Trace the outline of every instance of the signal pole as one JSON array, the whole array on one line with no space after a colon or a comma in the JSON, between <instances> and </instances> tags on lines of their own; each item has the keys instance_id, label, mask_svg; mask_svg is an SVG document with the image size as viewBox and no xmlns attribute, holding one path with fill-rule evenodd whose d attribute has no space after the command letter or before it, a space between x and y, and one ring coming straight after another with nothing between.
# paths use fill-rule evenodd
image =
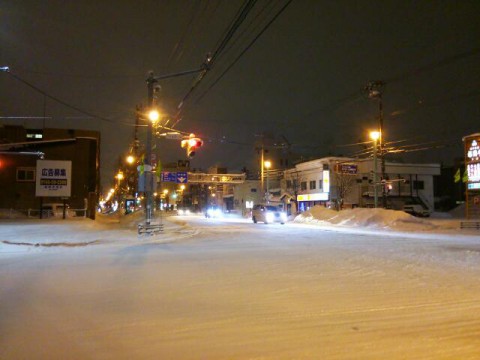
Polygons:
<instances>
[{"instance_id":1,"label":"signal pole","mask_svg":"<svg viewBox=\"0 0 480 360\"><path fill-rule=\"evenodd\" d=\"M153 185L155 183L153 178L151 157L152 149L152 121L147 121L146 155L144 161L145 190L146 198L146 224L149 226L152 218L153 208L153 203L152 199ZM148 109L149 111L153 110L155 104L154 97L155 85L157 82L153 75L151 71L147 80L147 94L148 98L147 103Z\"/></svg>"},{"instance_id":2,"label":"signal pole","mask_svg":"<svg viewBox=\"0 0 480 360\"><path fill-rule=\"evenodd\" d=\"M145 227L149 229L153 213L153 189L156 182L152 170L152 138L153 128L152 119L147 119L147 131L146 146L144 164L144 171L146 203L146 212ZM210 57L207 57L206 61L200 68L186 71L158 76L154 76L154 72L150 72L146 81L147 83L147 106L150 113L155 110L156 100L155 94L158 90L156 85L159 80L188 75L201 72L205 72L209 69L208 65L210 61Z\"/></svg>"}]
</instances>

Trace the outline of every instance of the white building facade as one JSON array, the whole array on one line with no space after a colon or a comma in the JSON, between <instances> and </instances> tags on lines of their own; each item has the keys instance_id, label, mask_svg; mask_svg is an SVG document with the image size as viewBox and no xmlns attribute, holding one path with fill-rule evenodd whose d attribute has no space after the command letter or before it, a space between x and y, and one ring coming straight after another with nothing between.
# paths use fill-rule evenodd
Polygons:
<instances>
[{"instance_id":1,"label":"white building facade","mask_svg":"<svg viewBox=\"0 0 480 360\"><path fill-rule=\"evenodd\" d=\"M285 171L282 183L282 192L286 198L295 199L299 212L305 211L316 205L339 208L362 207L374 207L374 177L373 175L374 163L372 159L358 160L342 157L326 157L298 164L293 168ZM400 209L406 204L420 204L429 210L433 210L434 200L433 177L440 174L440 164L413 164L386 162L385 167L385 178L383 182L380 170L380 161L377 165L377 190L378 204L383 205L383 186L385 188L387 208Z\"/></svg>"}]
</instances>

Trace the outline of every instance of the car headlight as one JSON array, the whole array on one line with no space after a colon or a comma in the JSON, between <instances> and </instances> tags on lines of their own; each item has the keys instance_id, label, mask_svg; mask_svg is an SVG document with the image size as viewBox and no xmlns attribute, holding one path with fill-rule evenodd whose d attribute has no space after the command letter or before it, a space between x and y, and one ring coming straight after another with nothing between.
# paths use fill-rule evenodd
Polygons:
<instances>
[{"instance_id":1,"label":"car headlight","mask_svg":"<svg viewBox=\"0 0 480 360\"><path fill-rule=\"evenodd\" d=\"M286 221L287 219L287 214L285 213L281 213L280 217L282 221Z\"/></svg>"},{"instance_id":2,"label":"car headlight","mask_svg":"<svg viewBox=\"0 0 480 360\"><path fill-rule=\"evenodd\" d=\"M208 215L211 216L213 215L213 209L208 209L207 212Z\"/></svg>"},{"instance_id":3,"label":"car headlight","mask_svg":"<svg viewBox=\"0 0 480 360\"><path fill-rule=\"evenodd\" d=\"M274 214L270 212L267 212L266 216L266 220L269 222L272 222L274 219Z\"/></svg>"},{"instance_id":4,"label":"car headlight","mask_svg":"<svg viewBox=\"0 0 480 360\"><path fill-rule=\"evenodd\" d=\"M184 213L184 210L178 210L178 214L181 215L185 214Z\"/></svg>"},{"instance_id":5,"label":"car headlight","mask_svg":"<svg viewBox=\"0 0 480 360\"><path fill-rule=\"evenodd\" d=\"M189 215L190 213L190 209L189 211L188 209L184 211L185 215Z\"/></svg>"}]
</instances>

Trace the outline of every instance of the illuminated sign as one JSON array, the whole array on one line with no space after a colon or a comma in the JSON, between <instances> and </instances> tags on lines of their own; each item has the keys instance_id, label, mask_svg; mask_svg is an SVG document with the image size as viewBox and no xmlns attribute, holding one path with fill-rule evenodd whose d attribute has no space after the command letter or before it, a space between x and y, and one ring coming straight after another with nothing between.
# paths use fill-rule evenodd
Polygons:
<instances>
[{"instance_id":1,"label":"illuminated sign","mask_svg":"<svg viewBox=\"0 0 480 360\"><path fill-rule=\"evenodd\" d=\"M466 163L466 167L468 178L468 183L473 183L480 182L480 148L478 136L476 138L470 139L466 141L465 147ZM469 184L468 189L480 189L480 186L469 186L474 184Z\"/></svg>"},{"instance_id":2,"label":"illuminated sign","mask_svg":"<svg viewBox=\"0 0 480 360\"><path fill-rule=\"evenodd\" d=\"M327 193L331 192L330 191L330 176L329 170L323 170L323 177L322 181L323 187L322 187L324 192Z\"/></svg>"},{"instance_id":3,"label":"illuminated sign","mask_svg":"<svg viewBox=\"0 0 480 360\"><path fill-rule=\"evenodd\" d=\"M472 189L470 190L476 189L474 190L479 189L480 189L480 183L469 183L468 185L468 189Z\"/></svg>"},{"instance_id":4,"label":"illuminated sign","mask_svg":"<svg viewBox=\"0 0 480 360\"><path fill-rule=\"evenodd\" d=\"M336 171L337 173L354 175L358 173L358 166L355 164L337 164L336 167Z\"/></svg>"},{"instance_id":5,"label":"illuminated sign","mask_svg":"<svg viewBox=\"0 0 480 360\"><path fill-rule=\"evenodd\" d=\"M467 168L468 180L470 182L476 182L480 181L480 162L476 163L471 163L467 164Z\"/></svg>"},{"instance_id":6,"label":"illuminated sign","mask_svg":"<svg viewBox=\"0 0 480 360\"><path fill-rule=\"evenodd\" d=\"M467 156L470 161L480 161L480 148L476 140L472 140L472 141L467 151Z\"/></svg>"},{"instance_id":7,"label":"illuminated sign","mask_svg":"<svg viewBox=\"0 0 480 360\"><path fill-rule=\"evenodd\" d=\"M324 201L328 200L329 196L329 194L325 192L321 193L319 193L307 194L297 195L297 201Z\"/></svg>"}]
</instances>

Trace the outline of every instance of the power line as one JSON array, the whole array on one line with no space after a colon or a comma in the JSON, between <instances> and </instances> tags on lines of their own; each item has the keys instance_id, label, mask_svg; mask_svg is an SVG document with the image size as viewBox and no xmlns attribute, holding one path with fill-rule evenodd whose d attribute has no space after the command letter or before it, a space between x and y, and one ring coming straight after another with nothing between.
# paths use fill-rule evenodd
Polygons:
<instances>
[{"instance_id":1,"label":"power line","mask_svg":"<svg viewBox=\"0 0 480 360\"><path fill-rule=\"evenodd\" d=\"M212 54L208 56L205 62L205 67L203 71L199 74L187 92L183 97L177 107L177 112L174 116L175 120L174 127L180 120L180 115L184 105L187 100L198 86L204 78L209 70L213 67L218 57L224 49L233 36L245 19L255 4L257 0L247 0L244 4L235 19L233 23L229 28L226 34L216 49Z\"/></svg>"},{"instance_id":2,"label":"power line","mask_svg":"<svg viewBox=\"0 0 480 360\"><path fill-rule=\"evenodd\" d=\"M104 121L116 124L132 125L133 124L119 122L112 119L106 118L92 113L70 104L65 101L58 98L50 94L34 85L15 74L9 70L4 72L8 73L11 76L18 81L31 88L37 92L62 105L83 114L88 116L94 118Z\"/></svg>"},{"instance_id":3,"label":"power line","mask_svg":"<svg viewBox=\"0 0 480 360\"><path fill-rule=\"evenodd\" d=\"M480 48L476 48L468 51L453 55L418 68L390 78L385 80L385 82L391 84L399 81L404 80L413 76L419 75L425 72L427 72L443 66L449 65L463 59L480 54Z\"/></svg>"},{"instance_id":4,"label":"power line","mask_svg":"<svg viewBox=\"0 0 480 360\"><path fill-rule=\"evenodd\" d=\"M196 99L195 104L198 104L209 91L225 76L228 72L241 58L254 44L273 23L283 12L293 0L288 0L285 4L275 15L264 27L260 32L244 49L236 58L210 86Z\"/></svg>"}]
</instances>

